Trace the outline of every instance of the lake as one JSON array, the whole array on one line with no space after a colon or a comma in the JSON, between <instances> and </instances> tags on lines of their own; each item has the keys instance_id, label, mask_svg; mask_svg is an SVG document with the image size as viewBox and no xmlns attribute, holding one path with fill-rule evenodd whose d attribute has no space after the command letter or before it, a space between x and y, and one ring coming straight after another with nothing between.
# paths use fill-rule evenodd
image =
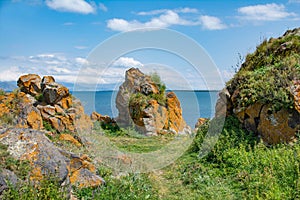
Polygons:
<instances>
[{"instance_id":1,"label":"lake","mask_svg":"<svg viewBox=\"0 0 300 200\"><path fill-rule=\"evenodd\" d=\"M212 118L214 115L214 110L218 95L218 91L174 91L181 103L182 110L184 119L186 120L187 124L193 128L199 117L208 118ZM116 108L115 103L116 96L118 91L101 91L91 92L77 91L73 91L72 94L76 97L80 99L84 107L87 114L91 114L94 110L95 111L103 115L108 115L112 117L115 117L119 114Z\"/></svg>"}]
</instances>

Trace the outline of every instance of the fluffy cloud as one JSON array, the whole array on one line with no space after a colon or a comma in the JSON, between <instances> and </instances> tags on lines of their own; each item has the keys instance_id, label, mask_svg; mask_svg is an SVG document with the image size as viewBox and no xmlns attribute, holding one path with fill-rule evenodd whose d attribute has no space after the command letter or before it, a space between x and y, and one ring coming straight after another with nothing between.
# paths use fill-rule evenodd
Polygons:
<instances>
[{"instance_id":1,"label":"fluffy cloud","mask_svg":"<svg viewBox=\"0 0 300 200\"><path fill-rule=\"evenodd\" d=\"M257 21L274 21L283 19L291 16L295 16L297 14L293 13L290 13L285 10L285 7L286 6L273 3L271 4L265 4L249 6L239 8L238 11L241 15L240 18L243 19Z\"/></svg>"},{"instance_id":2,"label":"fluffy cloud","mask_svg":"<svg viewBox=\"0 0 300 200\"><path fill-rule=\"evenodd\" d=\"M115 18L107 21L107 27L113 30L118 31L128 31L141 28L166 28L172 25L193 25L197 22L188 21L181 18L176 12L169 10L166 11L166 12L158 17L152 18L151 20L144 23L140 22L136 20L129 21L122 19Z\"/></svg>"},{"instance_id":3,"label":"fluffy cloud","mask_svg":"<svg viewBox=\"0 0 300 200\"><path fill-rule=\"evenodd\" d=\"M213 16L203 15L204 16L200 16L200 18L199 18L201 22L203 28L209 30L219 30L227 28L228 27L224 24L222 22L219 18Z\"/></svg>"},{"instance_id":4,"label":"fluffy cloud","mask_svg":"<svg viewBox=\"0 0 300 200\"><path fill-rule=\"evenodd\" d=\"M142 63L138 61L133 58L127 57L120 57L119 59L113 62L112 66L115 67L142 67L143 65Z\"/></svg>"},{"instance_id":5,"label":"fluffy cloud","mask_svg":"<svg viewBox=\"0 0 300 200\"><path fill-rule=\"evenodd\" d=\"M75 61L80 65L89 65L89 61L87 59L79 57L75 58Z\"/></svg>"},{"instance_id":6,"label":"fluffy cloud","mask_svg":"<svg viewBox=\"0 0 300 200\"><path fill-rule=\"evenodd\" d=\"M201 25L204 29L211 30L218 30L226 28L226 25L222 23L220 19L216 17L203 15L199 17L194 17L195 20L186 20L182 14L191 13L195 14L199 10L192 8L180 8L172 10L164 9L136 13L138 15L148 16L149 15L156 16L145 22L142 22L137 20L133 20L129 21L124 19L117 18L111 19L107 21L107 27L115 31L128 31L136 29L149 28L166 28L174 25L189 26L194 26Z\"/></svg>"},{"instance_id":7,"label":"fluffy cloud","mask_svg":"<svg viewBox=\"0 0 300 200\"><path fill-rule=\"evenodd\" d=\"M85 14L95 13L96 11L94 7L90 4L84 0L46 0L46 4L49 8L60 11L71 12Z\"/></svg>"}]
</instances>

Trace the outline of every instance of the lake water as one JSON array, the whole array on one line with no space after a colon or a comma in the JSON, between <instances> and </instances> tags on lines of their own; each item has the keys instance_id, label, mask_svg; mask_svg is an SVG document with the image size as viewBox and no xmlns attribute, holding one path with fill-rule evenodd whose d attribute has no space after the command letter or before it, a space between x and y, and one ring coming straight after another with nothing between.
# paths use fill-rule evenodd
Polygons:
<instances>
[{"instance_id":1,"label":"lake water","mask_svg":"<svg viewBox=\"0 0 300 200\"><path fill-rule=\"evenodd\" d=\"M214 91L174 91L181 103L182 110L184 119L186 120L187 124L193 128L199 117L208 118L212 118L214 115L214 110L216 102L218 96L218 92ZM116 94L117 96L117 91L105 91L89 92L75 91L72 92L74 96L80 99L84 107L87 114L91 114L94 110L95 111L103 115L108 115L115 118L118 114L115 104Z\"/></svg>"}]
</instances>

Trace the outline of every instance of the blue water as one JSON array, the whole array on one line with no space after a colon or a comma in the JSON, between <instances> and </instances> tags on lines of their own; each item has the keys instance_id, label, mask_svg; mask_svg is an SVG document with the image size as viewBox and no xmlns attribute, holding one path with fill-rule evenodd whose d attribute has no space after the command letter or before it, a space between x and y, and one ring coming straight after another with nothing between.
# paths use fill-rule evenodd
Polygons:
<instances>
[{"instance_id":1,"label":"blue water","mask_svg":"<svg viewBox=\"0 0 300 200\"><path fill-rule=\"evenodd\" d=\"M182 110L184 119L186 120L187 124L193 128L199 117L208 118L212 118L214 114L214 109L217 98L218 92L214 91L174 91L181 103ZM117 91L105 91L89 92L75 91L71 93L76 97L80 99L84 107L87 114L91 114L94 110L95 111L103 115L108 115L114 117L118 116L118 112L115 105L115 101L117 93Z\"/></svg>"}]
</instances>

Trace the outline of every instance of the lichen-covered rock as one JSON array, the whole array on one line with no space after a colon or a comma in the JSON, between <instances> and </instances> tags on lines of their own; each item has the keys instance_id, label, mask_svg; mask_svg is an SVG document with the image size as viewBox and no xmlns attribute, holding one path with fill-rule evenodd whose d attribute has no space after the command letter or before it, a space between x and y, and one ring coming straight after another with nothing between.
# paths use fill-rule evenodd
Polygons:
<instances>
[{"instance_id":1,"label":"lichen-covered rock","mask_svg":"<svg viewBox=\"0 0 300 200\"><path fill-rule=\"evenodd\" d=\"M41 80L40 76L39 76L35 74L27 74L29 75L24 75L19 78L17 82L18 87L22 90L21 91L27 94L30 94L34 96L40 93L41 91Z\"/></svg>"},{"instance_id":2,"label":"lichen-covered rock","mask_svg":"<svg viewBox=\"0 0 300 200\"><path fill-rule=\"evenodd\" d=\"M129 113L129 100L131 95L135 93L143 93L147 95L151 93L157 94L159 90L155 84L151 79L151 77L144 74L138 69L136 68L132 68L128 70L127 69L125 76L125 82L120 86L119 91L116 98L116 106L119 112L119 115L117 121L121 124L128 125L132 122L131 117Z\"/></svg>"},{"instance_id":3,"label":"lichen-covered rock","mask_svg":"<svg viewBox=\"0 0 300 200\"><path fill-rule=\"evenodd\" d=\"M238 118L244 128L260 136L265 143L270 144L287 143L295 141L296 135L300 130L300 72L299 68L300 58L300 36L299 38L300 28L288 31L281 37L277 38L272 38L258 46L255 52L247 56L245 61L233 79L228 82L226 88L219 94L220 98L217 102L216 109L216 117L234 115Z\"/></svg>"},{"instance_id":4,"label":"lichen-covered rock","mask_svg":"<svg viewBox=\"0 0 300 200\"><path fill-rule=\"evenodd\" d=\"M104 179L100 177L95 175L96 168L95 167L91 162L90 158L85 155L78 157L73 155L70 161L70 169L69 167L70 175L70 180L72 184L77 186L81 188L84 187L97 187L105 183Z\"/></svg>"},{"instance_id":5,"label":"lichen-covered rock","mask_svg":"<svg viewBox=\"0 0 300 200\"><path fill-rule=\"evenodd\" d=\"M54 77L50 76L45 76L42 78L41 85L41 90L43 91L45 89L46 85L50 84L55 82L55 81Z\"/></svg>"},{"instance_id":6,"label":"lichen-covered rock","mask_svg":"<svg viewBox=\"0 0 300 200\"><path fill-rule=\"evenodd\" d=\"M83 145L76 139L71 135L69 134L60 134L59 139L63 141L68 141L74 144L75 146L80 147Z\"/></svg>"},{"instance_id":7,"label":"lichen-covered rock","mask_svg":"<svg viewBox=\"0 0 300 200\"><path fill-rule=\"evenodd\" d=\"M110 127L115 127L117 129L119 128L115 119L112 118L107 115L102 115L94 111L91 115L91 117L90 115L91 120L100 122L103 127L107 126Z\"/></svg>"},{"instance_id":8,"label":"lichen-covered rock","mask_svg":"<svg viewBox=\"0 0 300 200\"><path fill-rule=\"evenodd\" d=\"M182 112L179 100L173 92L165 93L165 86L160 82L157 83L153 81L151 76L143 74L139 69L132 68L126 71L125 82L120 86L116 101L116 105L120 115L117 118L117 123L123 126L134 124L139 131L147 135L153 135L169 133L174 134L187 134L191 132L191 130L186 124L182 116Z\"/></svg>"},{"instance_id":9,"label":"lichen-covered rock","mask_svg":"<svg viewBox=\"0 0 300 200\"><path fill-rule=\"evenodd\" d=\"M191 128L187 128L186 122L185 122L183 118L182 113L180 102L174 92L168 92L166 96L167 98L167 103L166 105L168 113L167 123L165 126L166 129L174 131L176 133L182 134L186 134L187 129L189 132Z\"/></svg>"},{"instance_id":10,"label":"lichen-covered rock","mask_svg":"<svg viewBox=\"0 0 300 200\"><path fill-rule=\"evenodd\" d=\"M69 90L65 87L60 84L54 82L50 82L52 83L45 84L43 91L43 96L46 103L52 105L57 103L63 99L69 96Z\"/></svg>"},{"instance_id":11,"label":"lichen-covered rock","mask_svg":"<svg viewBox=\"0 0 300 200\"><path fill-rule=\"evenodd\" d=\"M0 96L0 118L2 117L5 121L9 121L12 126L27 128L32 128L38 130L43 129L43 122L48 122L56 131L60 132L69 131L73 132L87 130L91 130L92 126L92 123L90 119L84 112L83 106L81 104L79 100L73 100L73 97L69 94L69 90L65 87L55 82L55 79L51 76L45 76L41 81L38 75L31 74L29 75L25 75L19 78L19 86L23 92L8 93Z\"/></svg>"},{"instance_id":12,"label":"lichen-covered rock","mask_svg":"<svg viewBox=\"0 0 300 200\"><path fill-rule=\"evenodd\" d=\"M95 174L95 167L87 156L80 157L74 154L58 148L44 135L44 133L36 130L20 128L15 128L11 129L0 129L0 142L8 146L8 151L16 160L28 160L32 168L30 175L30 181L38 182L43 179L52 175L58 179L59 183L63 185L72 184L77 186L78 184L84 187L93 187L98 186L104 183L103 179ZM1 183L1 176L0 178L0 185Z\"/></svg>"}]
</instances>

